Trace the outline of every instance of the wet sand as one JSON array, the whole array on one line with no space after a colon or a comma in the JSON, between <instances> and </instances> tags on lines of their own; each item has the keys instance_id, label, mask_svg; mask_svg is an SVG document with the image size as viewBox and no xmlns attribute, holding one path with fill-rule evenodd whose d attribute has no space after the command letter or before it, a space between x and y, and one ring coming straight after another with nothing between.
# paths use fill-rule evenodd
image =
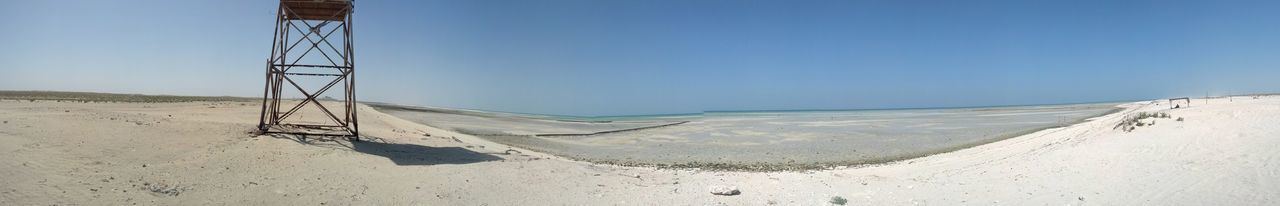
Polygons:
<instances>
[{"instance_id":1,"label":"wet sand","mask_svg":"<svg viewBox=\"0 0 1280 206\"><path fill-rule=\"evenodd\" d=\"M369 105L382 112L416 122L471 135L490 136L528 136L566 134L583 134L606 133L612 131L627 130L659 126L683 122L679 120L658 119L629 121L596 120L588 119L573 119L540 115L505 113L455 109L437 108L371 103Z\"/></svg>"},{"instance_id":2,"label":"wet sand","mask_svg":"<svg viewBox=\"0 0 1280 206\"><path fill-rule=\"evenodd\" d=\"M1276 205L1280 200L1280 137L1280 95L1255 98L1194 99L1193 107L1173 110L1163 101L1122 104L1123 111L1065 127L1047 129L975 147L908 160L857 167L799 171L753 172L618 166L577 161L491 142L485 139L406 121L360 105L362 133L370 142L354 142L249 134L257 122L260 106L251 101L178 102L170 103L32 100L0 98L0 164L0 203L7 205L781 205L829 205L834 198L847 199L849 205ZM1147 125L1128 132L1113 128L1127 116L1140 112L1165 112L1173 117L1141 120ZM742 192L734 197L709 194L709 187L734 186Z\"/></svg>"},{"instance_id":3,"label":"wet sand","mask_svg":"<svg viewBox=\"0 0 1280 206\"><path fill-rule=\"evenodd\" d=\"M621 165L763 171L812 169L888 162L957 150L1000 140L1048 128L1070 125L1094 117L1117 111L1116 103L937 109L760 112L711 112L700 115L650 116L638 118L613 118L609 121L562 121L551 116L527 116L515 114L437 109L410 110L397 107L375 106L388 114L416 122L462 132L473 131L492 131L488 133L469 133L489 140L584 161ZM551 135L528 131L589 133L603 131L616 131L625 131L585 135Z\"/></svg>"}]
</instances>

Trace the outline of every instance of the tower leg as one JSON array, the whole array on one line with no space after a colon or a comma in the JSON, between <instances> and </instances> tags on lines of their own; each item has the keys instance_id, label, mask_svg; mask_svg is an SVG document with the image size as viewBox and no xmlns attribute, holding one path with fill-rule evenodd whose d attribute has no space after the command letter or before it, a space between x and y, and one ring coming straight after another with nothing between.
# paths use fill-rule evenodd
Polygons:
<instances>
[{"instance_id":1,"label":"tower leg","mask_svg":"<svg viewBox=\"0 0 1280 206\"><path fill-rule=\"evenodd\" d=\"M354 68L351 41L351 31L350 27L352 8L351 1L304 1L282 0L279 5L276 28L271 55L267 64L262 105L257 130L262 133L283 133L303 135L343 136L352 141L360 141L355 110L357 104L354 93ZM338 83L343 83L344 100L342 115L337 115L320 101L323 94ZM312 119L304 121L299 112L304 107L316 107L328 123L316 123L315 116L309 115ZM327 84L319 89L305 87L297 81L304 78L334 78ZM287 89L282 87L292 87L303 95L302 101L292 106L284 105L295 101L286 98L299 98L283 94ZM339 39L343 44L340 50L332 44L330 38ZM332 57L338 57L339 61Z\"/></svg>"}]
</instances>

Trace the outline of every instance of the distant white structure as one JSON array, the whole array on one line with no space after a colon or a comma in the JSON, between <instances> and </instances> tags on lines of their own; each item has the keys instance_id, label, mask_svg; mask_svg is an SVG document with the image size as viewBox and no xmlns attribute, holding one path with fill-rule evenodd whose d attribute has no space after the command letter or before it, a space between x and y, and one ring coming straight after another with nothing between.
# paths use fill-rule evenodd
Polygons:
<instances>
[{"instance_id":1,"label":"distant white structure","mask_svg":"<svg viewBox=\"0 0 1280 206\"><path fill-rule=\"evenodd\" d=\"M1190 98L1186 97L1181 97L1183 98L1173 98L1169 99L1171 106L1169 106L1173 109L1190 107Z\"/></svg>"}]
</instances>

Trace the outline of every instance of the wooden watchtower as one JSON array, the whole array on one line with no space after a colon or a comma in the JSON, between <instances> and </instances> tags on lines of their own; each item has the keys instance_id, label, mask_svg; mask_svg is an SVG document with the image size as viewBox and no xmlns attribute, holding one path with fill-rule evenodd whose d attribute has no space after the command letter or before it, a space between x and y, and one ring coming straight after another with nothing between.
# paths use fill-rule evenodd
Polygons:
<instances>
[{"instance_id":1,"label":"wooden watchtower","mask_svg":"<svg viewBox=\"0 0 1280 206\"><path fill-rule=\"evenodd\" d=\"M352 24L353 2L349 0L280 0L271 55L267 62L263 102L258 129L260 133L281 133L311 135L345 136L358 141L359 129L357 122L353 49L352 42ZM323 99L318 98L337 86L342 92L341 99L327 96ZM319 82L315 85L302 84L298 82ZM307 115L310 119L298 117Z\"/></svg>"}]
</instances>

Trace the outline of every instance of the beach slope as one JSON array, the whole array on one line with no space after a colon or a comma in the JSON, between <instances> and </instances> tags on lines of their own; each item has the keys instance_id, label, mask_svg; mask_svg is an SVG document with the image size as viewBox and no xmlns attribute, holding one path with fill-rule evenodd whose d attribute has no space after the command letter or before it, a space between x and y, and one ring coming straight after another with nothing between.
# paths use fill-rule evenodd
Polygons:
<instances>
[{"instance_id":1,"label":"beach slope","mask_svg":"<svg viewBox=\"0 0 1280 206\"><path fill-rule=\"evenodd\" d=\"M1065 204L1070 205L1270 205L1280 204L1280 125L1280 96L1195 100L1191 108L1169 110L1167 102L1125 104L1125 110L1066 127L1049 129L971 148L886 164L810 171L760 172L727 172L692 169L662 169L591 164L489 142L479 138L413 123L360 106L361 131L373 141L354 143L313 138L251 134L261 107L253 102L229 101L149 103L60 102L52 100L0 100L0 201L6 205L96 204L115 205L228 205L790 205L817 205L841 202L850 205L904 205L908 204L987 205ZM1130 132L1115 126L1137 112L1165 112L1171 118L1150 118ZM731 196L712 195L708 189L715 186L736 186L741 194Z\"/></svg>"}]
</instances>

